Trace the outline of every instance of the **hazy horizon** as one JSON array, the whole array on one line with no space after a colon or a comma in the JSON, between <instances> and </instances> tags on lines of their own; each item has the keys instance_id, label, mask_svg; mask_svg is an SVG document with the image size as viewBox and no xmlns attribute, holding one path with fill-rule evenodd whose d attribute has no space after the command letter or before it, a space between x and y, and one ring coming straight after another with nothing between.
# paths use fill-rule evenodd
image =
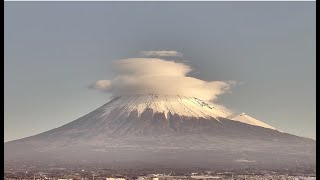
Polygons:
<instances>
[{"instance_id":1,"label":"hazy horizon","mask_svg":"<svg viewBox=\"0 0 320 180\"><path fill-rule=\"evenodd\" d=\"M165 73L159 78L164 81L170 73L182 83L175 84L174 93L189 88L188 95L202 96L204 100L211 100L236 112L243 112L285 132L300 136L316 139L316 81L316 41L315 2L5 2L4 27L4 113L4 142L37 134L66 124L96 109L109 101L112 94L128 93L125 89L129 87L134 90L142 86L136 81L141 79L139 72L154 74L170 67L176 68ZM159 59L174 59L177 64L165 64L161 61L157 61L158 71L148 72L134 66L126 66L118 72L113 70L112 63L121 59L137 58L143 61L154 55ZM121 78L131 77L127 84L116 83L117 78ZM152 79L143 79L146 87L155 87ZM116 88L112 90L108 89L110 83ZM198 86L198 82L204 83L206 86ZM235 82L232 86L226 82ZM135 75L130 74L134 68ZM193 88L187 86L191 83ZM97 89L105 92L91 90ZM163 53L159 56L159 50ZM174 85L169 83L170 88ZM192 82L189 77L193 77Z\"/></svg>"}]
</instances>

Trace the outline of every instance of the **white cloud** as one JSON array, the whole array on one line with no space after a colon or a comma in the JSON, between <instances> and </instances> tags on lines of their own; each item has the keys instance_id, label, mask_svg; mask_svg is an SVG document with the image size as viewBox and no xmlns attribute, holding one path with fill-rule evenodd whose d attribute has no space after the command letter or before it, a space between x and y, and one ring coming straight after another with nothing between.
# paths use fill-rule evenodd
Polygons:
<instances>
[{"instance_id":1,"label":"white cloud","mask_svg":"<svg viewBox=\"0 0 320 180\"><path fill-rule=\"evenodd\" d=\"M182 53L175 51L141 51L140 54L142 57L181 57L183 56Z\"/></svg>"},{"instance_id":2,"label":"white cloud","mask_svg":"<svg viewBox=\"0 0 320 180\"><path fill-rule=\"evenodd\" d=\"M186 75L193 70L191 67L185 64L156 58L130 58L116 61L113 64L113 68L115 76L112 80L99 80L91 86L92 88L111 93L114 96L142 94L149 94L178 95L192 97L196 97L203 100L212 101L216 100L218 96L229 91L234 82L232 81L206 81L192 77Z\"/></svg>"}]
</instances>

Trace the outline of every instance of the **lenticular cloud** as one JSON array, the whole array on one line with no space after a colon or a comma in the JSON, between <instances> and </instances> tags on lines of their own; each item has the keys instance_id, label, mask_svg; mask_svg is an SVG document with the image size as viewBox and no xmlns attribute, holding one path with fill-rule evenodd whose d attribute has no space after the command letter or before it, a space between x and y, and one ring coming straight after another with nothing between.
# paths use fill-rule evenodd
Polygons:
<instances>
[{"instance_id":1,"label":"lenticular cloud","mask_svg":"<svg viewBox=\"0 0 320 180\"><path fill-rule=\"evenodd\" d=\"M233 83L233 81L206 81L192 77L186 75L193 70L191 67L185 64L156 58L131 58L127 59L123 59L113 62L113 69L115 76L112 80L99 80L89 87L91 88L110 93L114 96L144 94L178 95L198 98L203 100L212 101L216 100L218 96L228 91Z\"/></svg>"}]
</instances>

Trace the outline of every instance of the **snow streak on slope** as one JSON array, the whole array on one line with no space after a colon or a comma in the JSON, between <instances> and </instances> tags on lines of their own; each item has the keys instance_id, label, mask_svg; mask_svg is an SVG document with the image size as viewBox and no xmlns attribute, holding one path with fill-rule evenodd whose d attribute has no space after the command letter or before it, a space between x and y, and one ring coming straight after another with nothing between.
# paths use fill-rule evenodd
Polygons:
<instances>
[{"instance_id":1,"label":"snow streak on slope","mask_svg":"<svg viewBox=\"0 0 320 180\"><path fill-rule=\"evenodd\" d=\"M229 119L237 121L248 124L262 127L271 129L276 130L277 130L277 129L271 126L256 119L244 113L239 113L241 114L234 114L227 117Z\"/></svg>"},{"instance_id":2,"label":"snow streak on slope","mask_svg":"<svg viewBox=\"0 0 320 180\"><path fill-rule=\"evenodd\" d=\"M132 111L137 111L139 116L147 109L152 109L154 113L163 113L167 119L170 114L174 115L175 114L182 116L190 117L203 118L209 118L226 117L232 114L224 110L213 105L209 105L209 104L199 99L180 96L175 96L153 95L136 95L134 96L124 96L118 97L113 100L105 106L105 112L102 116L109 114L112 110L117 109L124 109L121 115L125 115L129 116Z\"/></svg>"}]
</instances>

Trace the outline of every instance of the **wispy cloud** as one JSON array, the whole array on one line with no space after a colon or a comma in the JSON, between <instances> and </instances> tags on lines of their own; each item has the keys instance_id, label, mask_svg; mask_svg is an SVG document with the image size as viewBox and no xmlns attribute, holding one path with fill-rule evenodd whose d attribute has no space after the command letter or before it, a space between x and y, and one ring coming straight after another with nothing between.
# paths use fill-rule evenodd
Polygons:
<instances>
[{"instance_id":1,"label":"wispy cloud","mask_svg":"<svg viewBox=\"0 0 320 180\"><path fill-rule=\"evenodd\" d=\"M141 51L140 54L140 56L145 57L183 57L182 53L175 51Z\"/></svg>"},{"instance_id":2,"label":"wispy cloud","mask_svg":"<svg viewBox=\"0 0 320 180\"><path fill-rule=\"evenodd\" d=\"M93 84L89 85L89 88L94 89L96 89L104 91L108 90L109 86L110 88L111 82L108 80L99 80L97 81Z\"/></svg>"}]
</instances>

